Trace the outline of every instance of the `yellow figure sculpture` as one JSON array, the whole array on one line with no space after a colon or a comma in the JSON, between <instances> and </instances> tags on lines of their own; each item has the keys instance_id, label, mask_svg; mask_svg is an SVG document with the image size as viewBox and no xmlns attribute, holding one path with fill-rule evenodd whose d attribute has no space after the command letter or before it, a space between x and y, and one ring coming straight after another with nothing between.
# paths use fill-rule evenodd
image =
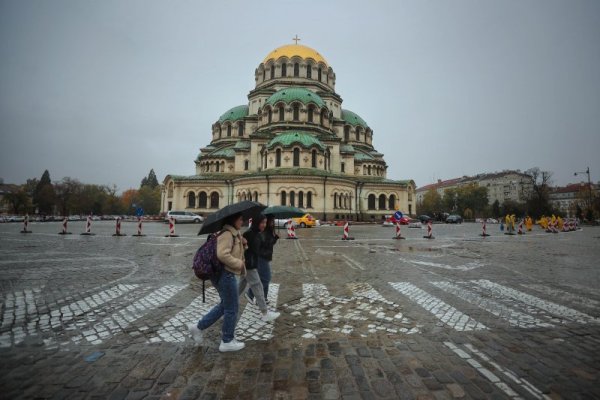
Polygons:
<instances>
[{"instance_id":1,"label":"yellow figure sculpture","mask_svg":"<svg viewBox=\"0 0 600 400\"><path fill-rule=\"evenodd\" d=\"M563 223L564 225L563 219L559 216L557 219L558 230L561 231L563 230Z\"/></svg>"},{"instance_id":2,"label":"yellow figure sculpture","mask_svg":"<svg viewBox=\"0 0 600 400\"><path fill-rule=\"evenodd\" d=\"M527 231L531 232L532 230L532 226L533 222L531 217L529 216L527 216L525 220L526 227Z\"/></svg>"}]
</instances>

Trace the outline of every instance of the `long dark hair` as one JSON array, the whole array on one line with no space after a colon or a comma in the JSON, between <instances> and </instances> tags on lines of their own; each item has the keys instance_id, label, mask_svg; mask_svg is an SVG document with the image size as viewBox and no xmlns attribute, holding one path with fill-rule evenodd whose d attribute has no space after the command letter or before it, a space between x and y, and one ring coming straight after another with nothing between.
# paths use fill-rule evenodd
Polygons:
<instances>
[{"instance_id":1,"label":"long dark hair","mask_svg":"<svg viewBox=\"0 0 600 400\"><path fill-rule=\"evenodd\" d=\"M224 225L229 225L233 227L235 223L235 221L243 214L239 213L237 213L227 217L224 221Z\"/></svg>"},{"instance_id":2,"label":"long dark hair","mask_svg":"<svg viewBox=\"0 0 600 400\"><path fill-rule=\"evenodd\" d=\"M265 232L268 232L274 235L275 236L276 235L275 230L275 217L271 215L270 214L267 218L267 225L265 229ZM272 226L271 224L272 222Z\"/></svg>"},{"instance_id":3,"label":"long dark hair","mask_svg":"<svg viewBox=\"0 0 600 400\"><path fill-rule=\"evenodd\" d=\"M253 218L252 224L253 225L249 228L253 231L258 233L259 232L259 226L261 222L267 218L264 214L260 213L256 218Z\"/></svg>"}]
</instances>

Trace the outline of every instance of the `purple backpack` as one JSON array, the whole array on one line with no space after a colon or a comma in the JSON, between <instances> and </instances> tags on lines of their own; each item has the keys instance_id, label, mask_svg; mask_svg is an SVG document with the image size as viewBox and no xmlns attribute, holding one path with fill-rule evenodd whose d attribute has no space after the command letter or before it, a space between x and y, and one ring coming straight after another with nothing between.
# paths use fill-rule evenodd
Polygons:
<instances>
[{"instance_id":1,"label":"purple backpack","mask_svg":"<svg viewBox=\"0 0 600 400\"><path fill-rule=\"evenodd\" d=\"M196 276L203 281L202 296L203 294L203 302L205 302L205 281L210 279L214 283L218 280L224 268L222 263L217 259L217 238L224 232L222 231L217 234L210 237L207 240L197 251L194 257L192 267Z\"/></svg>"}]
</instances>

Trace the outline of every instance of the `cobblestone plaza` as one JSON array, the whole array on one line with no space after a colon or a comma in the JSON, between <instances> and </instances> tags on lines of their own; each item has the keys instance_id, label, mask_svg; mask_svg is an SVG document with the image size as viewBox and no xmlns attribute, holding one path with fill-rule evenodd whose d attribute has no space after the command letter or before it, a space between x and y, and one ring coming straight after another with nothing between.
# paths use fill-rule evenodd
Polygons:
<instances>
[{"instance_id":1,"label":"cobblestone plaza","mask_svg":"<svg viewBox=\"0 0 600 400\"><path fill-rule=\"evenodd\" d=\"M598 271L600 228L587 227L575 232L548 234L538 229L523 236L505 236L488 225L489 238L481 238L479 224L433 225L434 240L423 239L424 230L403 228L404 240L393 240L394 229L374 225L350 227L354 241L342 242L340 226L297 230L299 240L280 240L275 249L270 304L283 314L274 323L261 322L258 309L242 300L236 335L247 347L238 353L220 354L220 322L209 328L204 346L196 346L187 332L187 324L196 321L219 300L210 284L203 304L201 284L190 271L193 253L205 238L196 236L199 225L177 225L178 238L164 238L169 228L161 223L144 224L145 237L132 237L136 224L123 223L124 237L112 237L115 223L97 222L92 226L96 236L81 236L85 222L70 223L71 235L58 235L60 223L30 224L33 234L21 234L19 224L0 224L0 358L2 398L166 398L390 399L513 398L536 399L554 398L587 399L600 397L600 275Z\"/></svg>"}]
</instances>

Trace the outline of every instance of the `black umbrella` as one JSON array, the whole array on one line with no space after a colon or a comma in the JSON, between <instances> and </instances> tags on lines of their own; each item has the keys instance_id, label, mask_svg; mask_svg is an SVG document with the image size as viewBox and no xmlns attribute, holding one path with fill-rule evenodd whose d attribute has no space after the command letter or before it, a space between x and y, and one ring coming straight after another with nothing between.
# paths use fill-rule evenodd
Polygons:
<instances>
[{"instance_id":1,"label":"black umbrella","mask_svg":"<svg viewBox=\"0 0 600 400\"><path fill-rule=\"evenodd\" d=\"M263 215L270 215L277 219L298 218L303 216L307 213L303 210L295 207L287 206L270 206L263 211Z\"/></svg>"},{"instance_id":2,"label":"black umbrella","mask_svg":"<svg viewBox=\"0 0 600 400\"><path fill-rule=\"evenodd\" d=\"M202 227L198 233L198 235L207 234L217 232L222 229L225 219L235 214L241 213L245 220L255 216L267 207L260 203L251 201L243 201L225 207L224 207L213 214L209 215L205 220Z\"/></svg>"}]
</instances>

